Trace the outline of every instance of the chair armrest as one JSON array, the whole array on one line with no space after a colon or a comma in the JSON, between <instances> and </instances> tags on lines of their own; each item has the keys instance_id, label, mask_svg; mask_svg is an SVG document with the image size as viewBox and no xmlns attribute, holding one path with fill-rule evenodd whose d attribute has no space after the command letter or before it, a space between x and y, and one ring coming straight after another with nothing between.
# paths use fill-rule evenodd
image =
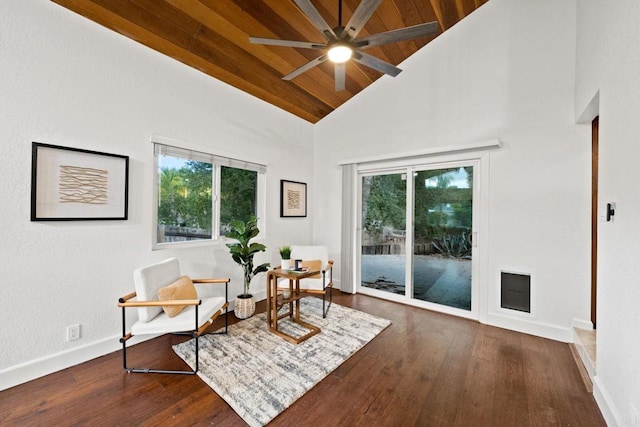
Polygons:
<instances>
[{"instance_id":1,"label":"chair armrest","mask_svg":"<svg viewBox=\"0 0 640 427\"><path fill-rule=\"evenodd\" d=\"M136 296L135 291L119 299L118 307L138 307L161 306L197 305L201 305L201 300L175 300L157 301L159 300L151 301L131 301L132 298Z\"/></svg>"},{"instance_id":2,"label":"chair armrest","mask_svg":"<svg viewBox=\"0 0 640 427\"><path fill-rule=\"evenodd\" d=\"M194 283L211 284L221 284L230 282L230 278L200 278L198 279L192 279L193 284Z\"/></svg>"},{"instance_id":3,"label":"chair armrest","mask_svg":"<svg viewBox=\"0 0 640 427\"><path fill-rule=\"evenodd\" d=\"M333 260L328 260L327 264L324 268L323 271L327 271L332 269L334 262Z\"/></svg>"}]
</instances>

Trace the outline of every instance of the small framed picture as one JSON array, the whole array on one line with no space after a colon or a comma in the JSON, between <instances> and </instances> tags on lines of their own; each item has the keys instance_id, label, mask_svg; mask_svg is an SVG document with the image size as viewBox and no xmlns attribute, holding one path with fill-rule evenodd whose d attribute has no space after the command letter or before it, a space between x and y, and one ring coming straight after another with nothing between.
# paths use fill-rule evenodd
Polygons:
<instances>
[{"instance_id":1,"label":"small framed picture","mask_svg":"<svg viewBox=\"0 0 640 427\"><path fill-rule=\"evenodd\" d=\"M119 155L33 142L32 147L31 217L31 221L111 220L126 220L128 216L128 178L129 156Z\"/></svg>"},{"instance_id":2,"label":"small framed picture","mask_svg":"<svg viewBox=\"0 0 640 427\"><path fill-rule=\"evenodd\" d=\"M306 183L285 180L281 180L280 203L280 217L307 217L307 187Z\"/></svg>"}]
</instances>

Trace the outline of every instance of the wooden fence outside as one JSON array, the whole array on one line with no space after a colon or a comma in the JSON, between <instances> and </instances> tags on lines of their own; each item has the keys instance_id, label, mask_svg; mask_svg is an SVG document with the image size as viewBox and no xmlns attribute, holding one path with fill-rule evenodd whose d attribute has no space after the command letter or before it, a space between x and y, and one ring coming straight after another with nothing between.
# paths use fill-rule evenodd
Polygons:
<instances>
[{"instance_id":1,"label":"wooden fence outside","mask_svg":"<svg viewBox=\"0 0 640 427\"><path fill-rule=\"evenodd\" d=\"M158 242L180 242L194 240L212 239L211 230L207 230L191 227L169 226L160 224L158 227Z\"/></svg>"}]
</instances>

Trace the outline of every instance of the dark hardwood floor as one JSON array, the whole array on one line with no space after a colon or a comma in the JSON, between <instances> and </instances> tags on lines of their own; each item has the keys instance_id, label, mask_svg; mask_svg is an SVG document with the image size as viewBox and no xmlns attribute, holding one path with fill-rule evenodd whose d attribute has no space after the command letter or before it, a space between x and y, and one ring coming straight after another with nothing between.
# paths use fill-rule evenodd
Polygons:
<instances>
[{"instance_id":1,"label":"dark hardwood floor","mask_svg":"<svg viewBox=\"0 0 640 427\"><path fill-rule=\"evenodd\" d=\"M587 392L567 344L505 330L454 317L360 295L336 293L334 302L392 320L393 324L274 420L271 425L354 426L410 426L606 426L592 395ZM117 425L205 425L228 426L244 425L242 419L197 376L126 374L121 370L121 352L116 352L7 390L0 392L0 426ZM169 346L185 339L178 336L164 336L132 347L129 353L132 366L150 364L171 369L182 369L184 365ZM264 311L263 302L257 309Z\"/></svg>"}]
</instances>

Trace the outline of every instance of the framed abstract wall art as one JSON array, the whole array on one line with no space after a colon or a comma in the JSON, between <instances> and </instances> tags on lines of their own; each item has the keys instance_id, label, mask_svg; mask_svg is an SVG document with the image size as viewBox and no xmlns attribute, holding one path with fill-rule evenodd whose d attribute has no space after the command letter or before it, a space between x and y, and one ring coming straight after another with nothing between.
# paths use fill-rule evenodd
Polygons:
<instances>
[{"instance_id":1,"label":"framed abstract wall art","mask_svg":"<svg viewBox=\"0 0 640 427\"><path fill-rule=\"evenodd\" d=\"M33 142L32 147L31 214L31 221L113 220L126 220L128 216L128 189L129 157L126 156Z\"/></svg>"},{"instance_id":2,"label":"framed abstract wall art","mask_svg":"<svg viewBox=\"0 0 640 427\"><path fill-rule=\"evenodd\" d=\"M307 217L307 187L306 183L297 182L293 181L281 180L280 205L280 217Z\"/></svg>"}]
</instances>

